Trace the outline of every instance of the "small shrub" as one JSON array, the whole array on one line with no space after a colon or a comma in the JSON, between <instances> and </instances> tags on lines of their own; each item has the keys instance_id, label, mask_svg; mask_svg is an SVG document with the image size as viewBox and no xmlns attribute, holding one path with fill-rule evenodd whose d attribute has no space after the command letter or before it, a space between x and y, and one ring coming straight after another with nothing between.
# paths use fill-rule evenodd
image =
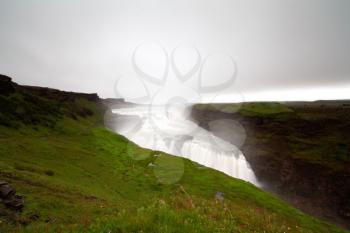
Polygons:
<instances>
[{"instance_id":1,"label":"small shrub","mask_svg":"<svg viewBox=\"0 0 350 233\"><path fill-rule=\"evenodd\" d=\"M45 171L45 174L49 176L53 176L54 175L54 171L50 170L46 170L48 171Z\"/></svg>"}]
</instances>

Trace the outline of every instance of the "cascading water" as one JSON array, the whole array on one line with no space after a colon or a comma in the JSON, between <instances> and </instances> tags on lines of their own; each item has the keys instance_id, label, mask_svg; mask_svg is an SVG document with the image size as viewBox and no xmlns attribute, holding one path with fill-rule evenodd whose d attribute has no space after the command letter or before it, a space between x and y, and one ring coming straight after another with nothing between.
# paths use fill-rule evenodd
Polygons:
<instances>
[{"instance_id":1,"label":"cascading water","mask_svg":"<svg viewBox=\"0 0 350 233\"><path fill-rule=\"evenodd\" d=\"M107 126L139 145L146 148L162 151L171 154L187 158L200 164L217 170L225 173L233 177L247 181L259 186L254 173L240 150L235 146L215 136L210 132L200 127L196 124L188 119L187 115L183 109L176 109L172 111L161 106L135 106L127 108L118 108L112 110L113 114L109 118Z\"/></svg>"}]
</instances>

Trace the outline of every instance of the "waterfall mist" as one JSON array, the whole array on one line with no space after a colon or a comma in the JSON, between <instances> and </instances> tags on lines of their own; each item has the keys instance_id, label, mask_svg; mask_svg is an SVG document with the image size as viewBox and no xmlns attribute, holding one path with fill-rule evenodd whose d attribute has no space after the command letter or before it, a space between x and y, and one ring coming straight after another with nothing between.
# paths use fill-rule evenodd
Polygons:
<instances>
[{"instance_id":1,"label":"waterfall mist","mask_svg":"<svg viewBox=\"0 0 350 233\"><path fill-rule=\"evenodd\" d=\"M112 113L109 113L105 120L107 127L124 136L135 143L143 147L164 152L189 159L202 165L221 171L230 176L244 180L259 186L259 184L252 169L242 153L238 148L244 139L245 135L241 128L237 125L233 125L234 131L228 132L228 127L223 127L229 123L213 122L212 127L216 132L221 130L227 136L231 136L234 140L223 140L217 137L211 132L200 127L189 119L189 115L188 108L181 106L153 106L139 105L126 108L118 108L112 109ZM235 146L233 143L239 143Z\"/></svg>"}]
</instances>

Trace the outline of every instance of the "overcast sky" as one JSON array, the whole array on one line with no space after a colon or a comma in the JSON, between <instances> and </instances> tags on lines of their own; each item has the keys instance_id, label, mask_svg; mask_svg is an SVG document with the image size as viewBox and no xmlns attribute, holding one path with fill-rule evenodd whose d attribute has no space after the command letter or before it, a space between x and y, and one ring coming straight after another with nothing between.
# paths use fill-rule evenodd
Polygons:
<instances>
[{"instance_id":1,"label":"overcast sky","mask_svg":"<svg viewBox=\"0 0 350 233\"><path fill-rule=\"evenodd\" d=\"M96 92L103 97L116 97L120 96L130 99L143 96L144 88L148 88L152 95L161 89L168 90L170 85L171 93L193 93L188 95L202 95L197 82L199 71L193 73L187 81L179 80L171 66L165 83L151 84L132 66L133 53L137 47L135 54L135 62L138 69L161 79L166 63L165 50L169 57L174 48L179 46L174 55L174 65L183 73L195 67L197 55L196 48L201 56L202 72L201 81L204 86L218 85L227 82L235 71L231 58L236 62L237 74L234 82L213 90L210 98L220 95L227 101L234 100L233 93L242 93L244 100L297 100L350 98L350 1L344 0L157 0L0 0L0 73L7 74L20 84L46 86L66 90L85 92ZM204 65L203 59L210 55ZM156 98L171 98L162 96Z\"/></svg>"}]
</instances>

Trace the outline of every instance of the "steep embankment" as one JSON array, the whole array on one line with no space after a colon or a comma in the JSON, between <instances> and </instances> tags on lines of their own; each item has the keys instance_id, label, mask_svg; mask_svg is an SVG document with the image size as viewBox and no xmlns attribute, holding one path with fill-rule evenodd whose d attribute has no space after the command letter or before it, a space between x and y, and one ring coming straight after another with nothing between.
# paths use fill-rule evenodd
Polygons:
<instances>
[{"instance_id":1,"label":"steep embankment","mask_svg":"<svg viewBox=\"0 0 350 233\"><path fill-rule=\"evenodd\" d=\"M207 129L211 121L221 119L232 119L238 121L245 129L247 136L245 143L241 149L261 182L265 184L265 188L276 193L294 206L316 216L321 217L345 226L350 227L350 162L349 158L350 136L350 114L349 101L323 101L311 103L247 103L242 105L230 104L196 105L193 109L192 114L194 119Z\"/></svg>"},{"instance_id":2,"label":"steep embankment","mask_svg":"<svg viewBox=\"0 0 350 233\"><path fill-rule=\"evenodd\" d=\"M322 232L346 232L338 228L310 217L291 207L282 201L248 183L234 179L211 169L204 169L197 164L180 158L141 148L124 138L105 129L102 123L104 108L96 95L77 94L42 88L22 87L1 76L0 81L0 102L1 106L0 123L0 180L8 181L25 200L24 208L20 212L0 206L0 232L162 232ZM177 166L179 159L183 161L184 174L179 182L169 185L163 185L158 178L168 179L179 172ZM222 193L219 198L215 198L218 192ZM148 166L151 162L156 166Z\"/></svg>"}]
</instances>

